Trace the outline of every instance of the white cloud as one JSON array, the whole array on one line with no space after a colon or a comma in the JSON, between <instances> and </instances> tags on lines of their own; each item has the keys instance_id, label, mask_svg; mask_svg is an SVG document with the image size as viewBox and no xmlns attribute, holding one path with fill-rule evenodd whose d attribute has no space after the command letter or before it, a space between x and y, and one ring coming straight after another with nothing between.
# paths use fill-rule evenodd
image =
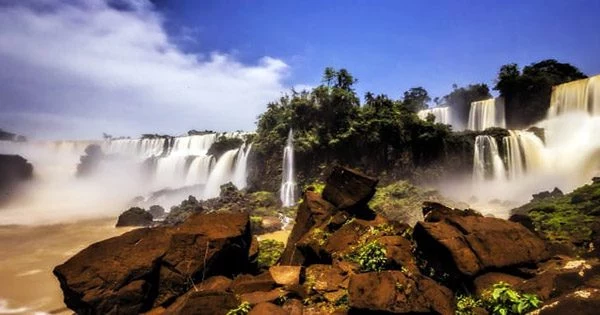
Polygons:
<instances>
[{"instance_id":1,"label":"white cloud","mask_svg":"<svg viewBox=\"0 0 600 315\"><path fill-rule=\"evenodd\" d=\"M174 43L162 26L162 16L153 10L147 2L136 0L111 1L113 7L100 0L72 1L27 0L0 8L0 127L40 138L97 138L104 132L120 135L136 136L144 132L180 134L192 128L220 130L253 129L256 116L264 110L266 103L280 96L286 88L282 82L289 69L283 61L266 56L253 65L243 64L226 54L215 52L205 55L183 53ZM116 1L127 8L114 9Z\"/></svg>"}]
</instances>

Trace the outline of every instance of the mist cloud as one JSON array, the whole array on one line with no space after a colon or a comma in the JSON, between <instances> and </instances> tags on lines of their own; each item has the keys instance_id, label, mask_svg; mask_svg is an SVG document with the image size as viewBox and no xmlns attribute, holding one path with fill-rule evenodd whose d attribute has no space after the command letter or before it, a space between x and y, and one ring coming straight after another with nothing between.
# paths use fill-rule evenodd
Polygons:
<instances>
[{"instance_id":1,"label":"mist cloud","mask_svg":"<svg viewBox=\"0 0 600 315\"><path fill-rule=\"evenodd\" d=\"M204 55L184 53L176 45L163 28L163 16L155 11L151 3L139 0L113 0L105 2L100 0L71 1L24 0L4 2L0 7L0 116L0 128L39 138L98 138L103 131L115 135L137 136L142 133L182 133L190 129L235 130L252 130L257 115L263 111L267 102L277 98L286 88L282 82L290 68L281 60L265 56L252 65L244 64L225 54L216 52Z\"/></svg>"}]
</instances>

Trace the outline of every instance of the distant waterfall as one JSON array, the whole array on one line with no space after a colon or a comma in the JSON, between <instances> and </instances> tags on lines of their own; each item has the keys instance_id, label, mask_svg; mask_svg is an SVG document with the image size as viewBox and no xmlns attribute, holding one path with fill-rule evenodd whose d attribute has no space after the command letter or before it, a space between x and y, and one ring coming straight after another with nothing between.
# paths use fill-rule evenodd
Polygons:
<instances>
[{"instance_id":1,"label":"distant waterfall","mask_svg":"<svg viewBox=\"0 0 600 315\"><path fill-rule=\"evenodd\" d=\"M473 102L471 104L467 129L477 131L482 131L491 127L495 127L506 128L505 117L504 102L500 97L495 99L491 99Z\"/></svg>"},{"instance_id":2,"label":"distant waterfall","mask_svg":"<svg viewBox=\"0 0 600 315\"><path fill-rule=\"evenodd\" d=\"M208 178L207 183L204 190L203 197L205 199L213 198L219 196L220 192L220 186L229 182L233 180L232 176L233 174L234 164L236 155L241 149L234 149L226 152L220 157L216 164L214 168L211 172Z\"/></svg>"},{"instance_id":3,"label":"distant waterfall","mask_svg":"<svg viewBox=\"0 0 600 315\"><path fill-rule=\"evenodd\" d=\"M296 201L296 193L297 185L295 181L294 166L294 159L293 136L293 132L290 128L289 134L287 139L287 143L284 149L283 158L282 181L280 191L280 198L282 202L284 207L288 207L294 205Z\"/></svg>"},{"instance_id":4,"label":"distant waterfall","mask_svg":"<svg viewBox=\"0 0 600 315\"><path fill-rule=\"evenodd\" d=\"M238 154L235 164L235 168L233 174L233 184L239 189L244 189L247 185L247 163L248 157L252 147L252 144L249 144L246 149L246 145L243 145Z\"/></svg>"},{"instance_id":5,"label":"distant waterfall","mask_svg":"<svg viewBox=\"0 0 600 315\"><path fill-rule=\"evenodd\" d=\"M491 136L486 135L476 136L475 141L473 171L473 178L474 182L480 182L488 180L503 180L506 176L506 170L502 159L500 156L496 140Z\"/></svg>"},{"instance_id":6,"label":"distant waterfall","mask_svg":"<svg viewBox=\"0 0 600 315\"><path fill-rule=\"evenodd\" d=\"M507 173L508 179L515 179L522 178L526 173L530 173L538 171L543 168L545 163L544 150L544 143L536 135L531 132L516 130L509 130L509 137L504 137L503 142L505 148L507 165Z\"/></svg>"},{"instance_id":7,"label":"distant waterfall","mask_svg":"<svg viewBox=\"0 0 600 315\"><path fill-rule=\"evenodd\" d=\"M556 86L553 89L550 106L548 112L548 117L555 117L562 114L577 111L586 112L592 115L600 115L600 74L589 78L570 82Z\"/></svg>"},{"instance_id":8,"label":"distant waterfall","mask_svg":"<svg viewBox=\"0 0 600 315\"><path fill-rule=\"evenodd\" d=\"M451 109L448 107L435 107L437 108L433 108L421 110L417 113L418 117L422 119L422 120L426 120L429 114L433 114L435 117L435 123L448 124L452 125L453 124L451 116Z\"/></svg>"}]
</instances>

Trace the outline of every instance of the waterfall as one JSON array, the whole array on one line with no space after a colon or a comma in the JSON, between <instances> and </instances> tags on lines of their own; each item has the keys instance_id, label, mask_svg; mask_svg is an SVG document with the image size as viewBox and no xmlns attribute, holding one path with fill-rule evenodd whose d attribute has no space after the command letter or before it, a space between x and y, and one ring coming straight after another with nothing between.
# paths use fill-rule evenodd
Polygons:
<instances>
[{"instance_id":1,"label":"waterfall","mask_svg":"<svg viewBox=\"0 0 600 315\"><path fill-rule=\"evenodd\" d=\"M233 177L234 162L237 153L241 151L240 149L233 149L224 153L219 159L216 164L214 168L211 172L208 178L205 189L204 188L203 198L206 199L218 197L220 193L220 186L229 182L232 181Z\"/></svg>"},{"instance_id":2,"label":"waterfall","mask_svg":"<svg viewBox=\"0 0 600 315\"><path fill-rule=\"evenodd\" d=\"M505 119L504 102L500 97L495 99L491 99L473 102L471 104L467 129L477 131L482 131L491 127L496 127L505 128L506 124Z\"/></svg>"},{"instance_id":3,"label":"waterfall","mask_svg":"<svg viewBox=\"0 0 600 315\"><path fill-rule=\"evenodd\" d=\"M438 123L444 124L448 124L452 125L453 124L451 116L451 109L448 107L435 107L437 108L433 108L421 110L417 112L418 117L422 119L422 120L426 120L429 114L433 114L435 117L435 122Z\"/></svg>"},{"instance_id":4,"label":"waterfall","mask_svg":"<svg viewBox=\"0 0 600 315\"><path fill-rule=\"evenodd\" d=\"M247 185L247 163L248 157L252 147L252 144L249 144L246 149L246 145L243 145L239 152L235 163L235 167L233 175L233 184L239 189L244 189Z\"/></svg>"},{"instance_id":5,"label":"waterfall","mask_svg":"<svg viewBox=\"0 0 600 315\"><path fill-rule=\"evenodd\" d=\"M503 162L500 156L496 140L491 136L485 135L481 135L476 137L475 141L473 171L473 179L475 183L490 180L504 180L506 177L506 170Z\"/></svg>"},{"instance_id":6,"label":"waterfall","mask_svg":"<svg viewBox=\"0 0 600 315\"><path fill-rule=\"evenodd\" d=\"M211 167L214 161L214 157L210 155L206 155L202 156L198 156L194 157L188 169L185 182L186 185L191 185L206 184L209 175L211 170Z\"/></svg>"},{"instance_id":7,"label":"waterfall","mask_svg":"<svg viewBox=\"0 0 600 315\"><path fill-rule=\"evenodd\" d=\"M576 111L587 112L592 115L600 115L600 74L586 79L578 80L562 84L554 87L551 96L551 101L548 113L548 117L555 117L562 114Z\"/></svg>"},{"instance_id":8,"label":"waterfall","mask_svg":"<svg viewBox=\"0 0 600 315\"><path fill-rule=\"evenodd\" d=\"M506 154L507 170L508 179L516 179L521 178L527 173L533 173L544 168L545 159L544 154L544 143L534 133L520 130L509 130L509 136L503 138L503 142Z\"/></svg>"},{"instance_id":9,"label":"waterfall","mask_svg":"<svg viewBox=\"0 0 600 315\"><path fill-rule=\"evenodd\" d=\"M280 191L280 198L284 207L289 207L294 205L296 201L296 193L297 185L295 181L294 166L294 159L293 136L293 132L290 128L289 134L287 139L287 143L284 149L283 156L282 181Z\"/></svg>"}]
</instances>

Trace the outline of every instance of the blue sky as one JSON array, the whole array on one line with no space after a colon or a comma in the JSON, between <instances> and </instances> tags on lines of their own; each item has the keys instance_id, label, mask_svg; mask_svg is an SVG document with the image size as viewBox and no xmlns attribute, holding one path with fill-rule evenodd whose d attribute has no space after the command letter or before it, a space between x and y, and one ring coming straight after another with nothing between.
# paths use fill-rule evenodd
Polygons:
<instances>
[{"instance_id":1,"label":"blue sky","mask_svg":"<svg viewBox=\"0 0 600 315\"><path fill-rule=\"evenodd\" d=\"M572 63L588 74L600 74L600 0L525 1L318 1L245 1L181 0L177 1L156 1L158 8L165 13L169 32L176 35L184 32L196 40L179 42L188 51L221 51L231 53L244 62L251 62L265 55L281 59L291 66L291 74L287 79L290 84L318 84L322 69L327 66L346 67L359 79L358 91L362 93L366 91L382 92L398 98L404 90L416 85L423 85L434 96L440 96L450 92L452 83L463 84L483 82L491 85L500 66L514 61L522 66L548 57Z\"/></svg>"},{"instance_id":2,"label":"blue sky","mask_svg":"<svg viewBox=\"0 0 600 315\"><path fill-rule=\"evenodd\" d=\"M600 0L524 1L346 1L328 0L276 1L176 0L0 0L0 128L39 139L97 139L105 132L112 135L136 137L143 133L184 134L190 129L223 131L254 130L257 116L265 110L268 102L275 100L292 87L318 85L324 67L346 68L359 79L356 91L362 96L367 90L399 98L405 90L417 86L424 86L433 98L449 93L453 84L486 83L492 85L500 65L515 62L522 66L547 58L571 63L590 75L600 73Z\"/></svg>"}]
</instances>

